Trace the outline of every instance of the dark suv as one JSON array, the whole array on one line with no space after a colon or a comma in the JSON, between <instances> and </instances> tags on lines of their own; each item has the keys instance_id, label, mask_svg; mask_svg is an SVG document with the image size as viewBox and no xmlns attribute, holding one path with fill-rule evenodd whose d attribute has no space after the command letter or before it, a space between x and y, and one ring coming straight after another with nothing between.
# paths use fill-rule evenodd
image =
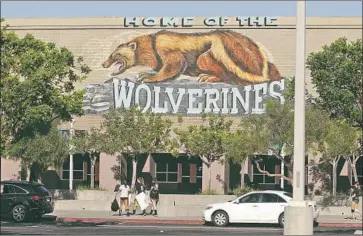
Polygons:
<instances>
[{"instance_id":1,"label":"dark suv","mask_svg":"<svg viewBox=\"0 0 363 236\"><path fill-rule=\"evenodd\" d=\"M33 182L21 181L1 181L0 183L1 187L0 191L1 207L1 216L10 216L14 221L18 222L22 222L29 219L40 219L43 214L52 213L54 209L51 196L48 190L44 186L43 184Z\"/></svg>"}]
</instances>

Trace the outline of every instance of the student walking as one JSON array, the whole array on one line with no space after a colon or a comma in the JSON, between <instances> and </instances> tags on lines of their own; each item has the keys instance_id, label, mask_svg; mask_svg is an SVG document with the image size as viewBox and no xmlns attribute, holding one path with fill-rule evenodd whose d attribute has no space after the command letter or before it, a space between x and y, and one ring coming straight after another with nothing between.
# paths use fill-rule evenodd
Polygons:
<instances>
[{"instance_id":1,"label":"student walking","mask_svg":"<svg viewBox=\"0 0 363 236\"><path fill-rule=\"evenodd\" d=\"M143 194L144 197L143 204L145 201L145 184L144 186L142 178L139 178L136 180L135 187L137 195ZM139 203L135 196L133 207L133 215L135 215L137 207L142 203ZM145 217L146 216L146 212L145 208L143 210L142 208L142 213ZM146 205L146 202L145 204L142 205ZM141 205L140 207L142 207Z\"/></svg>"},{"instance_id":2,"label":"student walking","mask_svg":"<svg viewBox=\"0 0 363 236\"><path fill-rule=\"evenodd\" d=\"M359 183L357 180L354 184L353 189L352 196L352 202L351 207L352 219L356 219L355 214L356 213L360 215L360 216L362 220L362 213L358 210L359 202L359 198L361 195L361 193Z\"/></svg>"},{"instance_id":3,"label":"student walking","mask_svg":"<svg viewBox=\"0 0 363 236\"><path fill-rule=\"evenodd\" d=\"M122 185L119 187L120 199L120 206L119 213L120 217L122 214L122 210L126 211L128 217L129 215L129 202L130 186L128 185L126 180L124 180Z\"/></svg>"},{"instance_id":4,"label":"student walking","mask_svg":"<svg viewBox=\"0 0 363 236\"><path fill-rule=\"evenodd\" d=\"M151 213L155 216L157 216L157 205L159 201L159 192L158 183L155 181L153 185L150 190L150 197L152 205L152 209Z\"/></svg>"}]
</instances>

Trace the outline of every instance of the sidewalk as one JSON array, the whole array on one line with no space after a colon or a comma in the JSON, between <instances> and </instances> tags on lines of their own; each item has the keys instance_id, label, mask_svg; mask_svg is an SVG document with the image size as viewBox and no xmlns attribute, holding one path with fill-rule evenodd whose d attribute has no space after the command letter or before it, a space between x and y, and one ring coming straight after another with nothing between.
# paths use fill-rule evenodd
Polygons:
<instances>
[{"instance_id":1,"label":"sidewalk","mask_svg":"<svg viewBox=\"0 0 363 236\"><path fill-rule=\"evenodd\" d=\"M193 217L189 216L181 217L156 217L148 215L146 216L138 215L134 216L132 215L128 217L125 215L120 216L116 213L108 211L57 211L53 213L57 217L57 221L64 222L73 222L96 223L139 223L162 224L175 224L196 225L200 225L205 224L201 217ZM344 216L320 216L318 221L320 227L331 227L354 228L362 229L362 221L344 219Z\"/></svg>"}]
</instances>

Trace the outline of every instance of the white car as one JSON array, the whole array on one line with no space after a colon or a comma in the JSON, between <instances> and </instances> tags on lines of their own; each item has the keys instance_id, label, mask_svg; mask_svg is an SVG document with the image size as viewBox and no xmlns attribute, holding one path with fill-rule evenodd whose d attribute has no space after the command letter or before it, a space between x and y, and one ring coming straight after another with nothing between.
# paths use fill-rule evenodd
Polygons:
<instances>
[{"instance_id":1,"label":"white car","mask_svg":"<svg viewBox=\"0 0 363 236\"><path fill-rule=\"evenodd\" d=\"M268 191L254 191L241 196L234 200L228 202L212 204L205 207L203 214L203 220L207 222L211 222L216 226L223 227L230 223L278 223L282 228L284 224L284 209L292 199L292 195L288 192L267 190ZM319 215L315 202L311 202L307 203L313 208L313 213L314 223L317 223Z\"/></svg>"}]
</instances>

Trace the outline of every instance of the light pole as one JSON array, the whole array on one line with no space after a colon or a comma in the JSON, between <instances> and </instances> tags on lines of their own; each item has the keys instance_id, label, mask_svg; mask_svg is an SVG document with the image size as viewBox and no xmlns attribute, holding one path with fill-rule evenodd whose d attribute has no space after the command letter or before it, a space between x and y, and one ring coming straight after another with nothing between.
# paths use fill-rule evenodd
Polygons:
<instances>
[{"instance_id":1,"label":"light pole","mask_svg":"<svg viewBox=\"0 0 363 236\"><path fill-rule=\"evenodd\" d=\"M285 209L284 218L284 235L313 235L313 214L312 209L305 200L305 63L306 41L306 0L302 1L296 1L297 6L296 11L296 64L295 87L295 98L294 121L294 155L293 178L293 199Z\"/></svg>"},{"instance_id":2,"label":"light pole","mask_svg":"<svg viewBox=\"0 0 363 236\"><path fill-rule=\"evenodd\" d=\"M69 190L73 190L73 156L74 147L73 146L72 141L74 133L74 126L75 120L73 117L72 120L70 122L69 138L70 144L70 154L69 171Z\"/></svg>"}]
</instances>

